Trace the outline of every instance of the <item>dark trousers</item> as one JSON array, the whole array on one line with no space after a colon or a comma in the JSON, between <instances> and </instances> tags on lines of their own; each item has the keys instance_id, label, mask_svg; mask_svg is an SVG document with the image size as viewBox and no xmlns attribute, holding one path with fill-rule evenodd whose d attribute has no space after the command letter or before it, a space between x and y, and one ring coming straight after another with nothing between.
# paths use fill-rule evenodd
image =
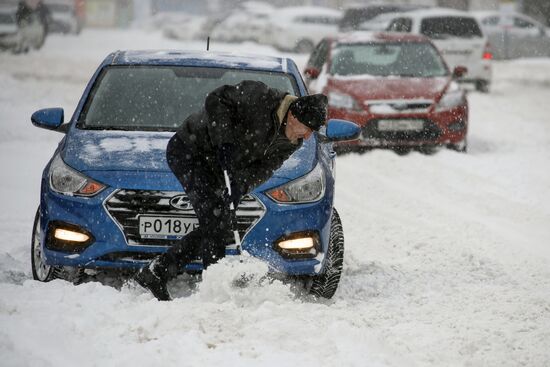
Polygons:
<instances>
[{"instance_id":1,"label":"dark trousers","mask_svg":"<svg viewBox=\"0 0 550 367\"><path fill-rule=\"evenodd\" d=\"M225 256L225 247L231 237L232 225L232 215L229 209L229 205L224 197L225 182L222 170L215 157L208 155L202 155L192 151L175 135L168 143L166 155L169 166L181 184L189 198L198 218L199 227L182 238L180 242L173 246L164 254L160 255L154 269L156 274L167 280L174 278L186 264L197 258L201 257L205 268L214 263Z\"/></svg>"}]
</instances>

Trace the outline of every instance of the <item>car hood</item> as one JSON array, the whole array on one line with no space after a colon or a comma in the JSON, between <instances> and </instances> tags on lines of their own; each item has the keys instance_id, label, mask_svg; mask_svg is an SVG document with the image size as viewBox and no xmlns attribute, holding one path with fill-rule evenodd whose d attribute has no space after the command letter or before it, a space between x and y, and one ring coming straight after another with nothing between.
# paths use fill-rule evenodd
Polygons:
<instances>
[{"instance_id":1,"label":"car hood","mask_svg":"<svg viewBox=\"0 0 550 367\"><path fill-rule=\"evenodd\" d=\"M401 99L436 99L441 95L450 81L450 77L419 78L397 77L385 78L377 77L356 76L352 77L333 77L329 78L327 86L329 90L337 90L352 96L358 101L372 100Z\"/></svg>"},{"instance_id":2,"label":"car hood","mask_svg":"<svg viewBox=\"0 0 550 367\"><path fill-rule=\"evenodd\" d=\"M74 128L67 135L61 154L65 163L78 171L82 172L99 181L112 186L118 186L121 181L144 179L143 185L150 186L145 181L154 180L166 175L173 176L166 160L166 146L173 133L169 132L143 132L82 130ZM316 163L316 140L312 137L284 163L274 174L270 182L277 184L300 177L311 171Z\"/></svg>"}]
</instances>

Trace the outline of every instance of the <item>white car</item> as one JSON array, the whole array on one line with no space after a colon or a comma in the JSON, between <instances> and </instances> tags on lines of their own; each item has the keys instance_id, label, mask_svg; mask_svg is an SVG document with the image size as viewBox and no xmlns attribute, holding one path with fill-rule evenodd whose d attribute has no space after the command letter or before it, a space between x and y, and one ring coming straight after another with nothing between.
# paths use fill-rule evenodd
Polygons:
<instances>
[{"instance_id":1,"label":"white car","mask_svg":"<svg viewBox=\"0 0 550 367\"><path fill-rule=\"evenodd\" d=\"M550 56L550 34L548 29L543 25L537 21L523 14L512 12L484 11L472 12L480 23L483 30L487 36L491 45L495 59L506 59L522 57L541 57Z\"/></svg>"},{"instance_id":2,"label":"white car","mask_svg":"<svg viewBox=\"0 0 550 367\"><path fill-rule=\"evenodd\" d=\"M433 8L396 14L390 22L386 30L397 32L405 32L415 34L421 34L429 37L440 51L451 70L458 66L463 66L467 68L467 74L459 81L464 82L473 82L477 90L488 93L492 77L492 67L491 63L492 55L488 41L481 28L476 18L469 13L452 9L440 8Z\"/></svg>"},{"instance_id":3,"label":"white car","mask_svg":"<svg viewBox=\"0 0 550 367\"><path fill-rule=\"evenodd\" d=\"M338 32L338 25L342 15L341 11L328 8L309 6L291 7L283 8L273 13L270 18L268 32L266 35L266 42L282 50L294 51L303 53L307 53L311 52L316 44L323 38L336 35Z\"/></svg>"},{"instance_id":4,"label":"white car","mask_svg":"<svg viewBox=\"0 0 550 367\"><path fill-rule=\"evenodd\" d=\"M204 32L204 28L209 20L207 17L194 15L181 12L163 12L155 15L150 23L150 27L155 28L161 28L163 36L170 39L187 40L202 40L206 43L206 38Z\"/></svg>"},{"instance_id":5,"label":"white car","mask_svg":"<svg viewBox=\"0 0 550 367\"><path fill-rule=\"evenodd\" d=\"M276 10L271 4L256 2L246 2L240 4L232 13L213 28L211 35L212 39L216 41L237 42L247 41L264 42L269 16Z\"/></svg>"}]
</instances>

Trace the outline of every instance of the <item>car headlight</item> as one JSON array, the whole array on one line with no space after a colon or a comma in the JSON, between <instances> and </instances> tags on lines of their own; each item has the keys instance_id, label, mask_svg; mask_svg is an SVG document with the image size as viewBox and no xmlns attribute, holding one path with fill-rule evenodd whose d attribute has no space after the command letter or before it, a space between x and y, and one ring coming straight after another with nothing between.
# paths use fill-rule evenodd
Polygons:
<instances>
[{"instance_id":1,"label":"car headlight","mask_svg":"<svg viewBox=\"0 0 550 367\"><path fill-rule=\"evenodd\" d=\"M351 110L361 110L358 104L353 97L347 94L336 92L328 92L328 102L329 106L337 108L341 108Z\"/></svg>"},{"instance_id":2,"label":"car headlight","mask_svg":"<svg viewBox=\"0 0 550 367\"><path fill-rule=\"evenodd\" d=\"M464 103L465 99L465 94L461 87L457 83L453 81L449 86L447 90L437 105L436 111L440 111L450 109L458 106Z\"/></svg>"},{"instance_id":3,"label":"car headlight","mask_svg":"<svg viewBox=\"0 0 550 367\"><path fill-rule=\"evenodd\" d=\"M279 203L292 204L308 203L320 200L324 196L325 190L325 179L323 169L321 165L317 163L317 166L310 172L308 174L276 188L268 191L267 194L270 198Z\"/></svg>"},{"instance_id":4,"label":"car headlight","mask_svg":"<svg viewBox=\"0 0 550 367\"><path fill-rule=\"evenodd\" d=\"M65 164L59 155L57 155L52 162L49 172L50 185L53 190L61 194L72 196L92 196L97 194L103 190L106 186L91 179L79 172L71 168Z\"/></svg>"}]
</instances>

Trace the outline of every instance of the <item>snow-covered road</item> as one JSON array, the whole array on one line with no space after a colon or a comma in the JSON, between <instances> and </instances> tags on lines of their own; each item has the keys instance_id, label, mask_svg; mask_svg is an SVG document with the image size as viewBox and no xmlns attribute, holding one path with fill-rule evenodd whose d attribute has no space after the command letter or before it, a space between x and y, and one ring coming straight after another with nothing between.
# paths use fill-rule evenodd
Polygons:
<instances>
[{"instance_id":1,"label":"snow-covered road","mask_svg":"<svg viewBox=\"0 0 550 367\"><path fill-rule=\"evenodd\" d=\"M320 303L297 298L287 286L279 283L232 290L229 285L232 270L226 263L213 266L196 293L160 304L148 294L127 287L120 290L93 282L77 286L61 281L39 283L31 280L29 244L32 222L38 202L40 173L62 135L34 128L28 118L38 108L60 106L70 115L94 69L110 51L125 48L169 48L204 49L201 43L180 43L137 31L84 31L81 36L51 36L42 50L21 57L0 53L0 350L0 366L193 366L197 365L252 366L550 366L550 72L550 59L495 62L494 84L491 94L470 93L469 154L442 150L433 156L414 153L401 157L387 150L337 158L337 207L342 217L346 238L345 272L334 300ZM273 49L249 43L233 45L213 43L212 49L277 55ZM301 66L306 60L304 55L291 55ZM183 294L183 285L176 283L171 285Z\"/></svg>"}]
</instances>

